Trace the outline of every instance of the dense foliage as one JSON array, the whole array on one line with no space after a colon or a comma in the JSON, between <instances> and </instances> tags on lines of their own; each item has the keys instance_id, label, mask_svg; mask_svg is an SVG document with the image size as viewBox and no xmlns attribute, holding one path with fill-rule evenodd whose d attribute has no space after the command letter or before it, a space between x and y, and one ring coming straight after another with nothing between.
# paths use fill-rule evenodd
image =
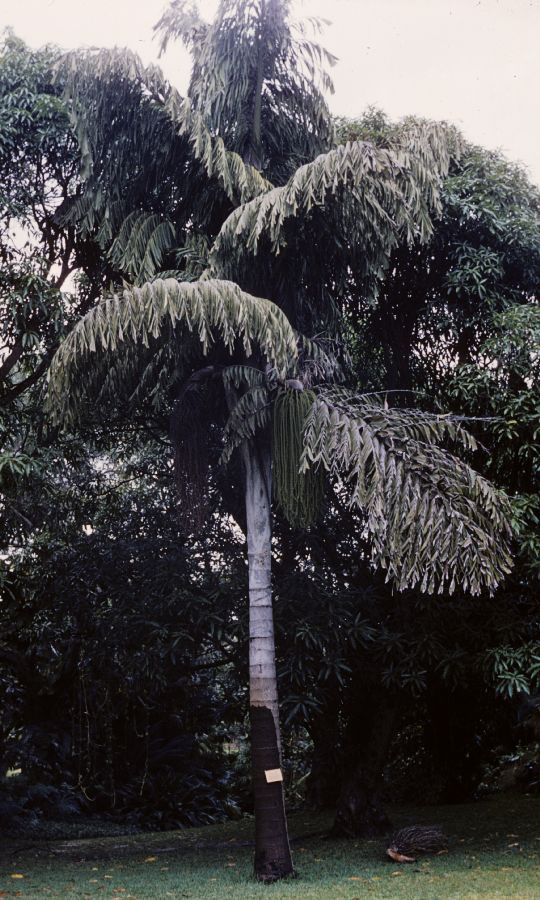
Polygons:
<instances>
[{"instance_id":1,"label":"dense foliage","mask_svg":"<svg viewBox=\"0 0 540 900\"><path fill-rule=\"evenodd\" d=\"M514 728L523 696L537 691L540 671L537 588L539 573L539 320L536 296L540 266L540 193L502 156L465 145L452 129L411 121L395 125L373 110L356 122L333 122L312 78L325 56L303 33L293 35L278 3L257 48L240 42L226 2L213 26L196 17L192 5L176 1L159 25L164 42L179 36L193 51L193 78L187 99L130 54L102 51L57 57L55 50L32 52L8 36L0 59L1 419L0 758L4 769L23 773L5 780L3 818L102 812L157 828L206 822L252 808L243 768L248 637L239 448L273 429L278 507L273 545L278 660L290 794L323 805L340 804L335 830L352 834L385 821L375 797L384 771L394 797L462 799L477 791L487 764L527 734ZM515 526L513 573L493 595L467 596L507 574L508 560L493 525L504 531L507 515ZM49 407L70 429L61 433L43 413L45 375L60 341L69 333L56 360ZM372 533L377 558L405 591L398 593L372 568ZM253 119L253 82L268 85ZM435 599L420 592L441 586L454 592ZM487 478L512 499L508 512ZM72 133L61 95L67 97L75 127ZM482 419L463 428L462 413Z\"/></svg>"}]
</instances>

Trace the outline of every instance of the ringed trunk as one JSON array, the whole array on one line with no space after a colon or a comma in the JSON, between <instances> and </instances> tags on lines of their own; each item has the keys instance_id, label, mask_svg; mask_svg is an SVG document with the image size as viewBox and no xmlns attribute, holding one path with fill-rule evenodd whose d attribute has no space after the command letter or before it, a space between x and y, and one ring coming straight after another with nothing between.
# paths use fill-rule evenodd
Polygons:
<instances>
[{"instance_id":1,"label":"ringed trunk","mask_svg":"<svg viewBox=\"0 0 540 900\"><path fill-rule=\"evenodd\" d=\"M249 585L249 659L252 774L255 812L255 875L260 881L271 882L290 875L294 872L289 842L284 800L283 782L279 778L281 771L281 749L276 672L271 577L271 463L269 450L259 448L251 441L245 448L243 453L246 477L246 509Z\"/></svg>"}]
</instances>

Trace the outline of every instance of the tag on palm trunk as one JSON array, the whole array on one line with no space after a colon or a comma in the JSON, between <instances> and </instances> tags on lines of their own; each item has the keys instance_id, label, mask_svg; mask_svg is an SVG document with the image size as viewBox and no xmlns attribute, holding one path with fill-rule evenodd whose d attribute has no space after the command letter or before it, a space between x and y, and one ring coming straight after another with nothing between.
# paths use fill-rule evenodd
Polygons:
<instances>
[{"instance_id":1,"label":"tag on palm trunk","mask_svg":"<svg viewBox=\"0 0 540 900\"><path fill-rule=\"evenodd\" d=\"M267 783L279 782L283 782L283 775L281 770L282 769L279 768L275 769L265 770L265 775Z\"/></svg>"}]
</instances>

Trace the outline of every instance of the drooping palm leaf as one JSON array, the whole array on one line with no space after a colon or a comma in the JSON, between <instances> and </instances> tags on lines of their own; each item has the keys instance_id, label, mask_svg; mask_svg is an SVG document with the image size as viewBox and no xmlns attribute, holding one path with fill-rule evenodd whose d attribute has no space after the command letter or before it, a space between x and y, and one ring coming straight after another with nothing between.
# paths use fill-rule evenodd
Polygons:
<instances>
[{"instance_id":1,"label":"drooping palm leaf","mask_svg":"<svg viewBox=\"0 0 540 900\"><path fill-rule=\"evenodd\" d=\"M268 190L273 186L254 166L246 164L238 153L228 150L221 137L212 135L202 114L195 110L188 98L182 98L175 90L170 89L164 108L177 132L188 140L193 157L203 166L208 178L215 179L221 186L229 200L234 203L243 202Z\"/></svg>"},{"instance_id":2,"label":"drooping palm leaf","mask_svg":"<svg viewBox=\"0 0 540 900\"><path fill-rule=\"evenodd\" d=\"M109 250L109 256L116 269L138 284L142 284L154 277L163 267L163 261L166 254L176 247L178 242L175 227L168 219L158 215L134 211L127 216Z\"/></svg>"},{"instance_id":3,"label":"drooping palm leaf","mask_svg":"<svg viewBox=\"0 0 540 900\"><path fill-rule=\"evenodd\" d=\"M271 401L266 385L250 387L237 401L231 411L224 429L224 447L220 461L225 464L229 461L235 449L253 437L258 429L265 428L271 421Z\"/></svg>"},{"instance_id":4,"label":"drooping palm leaf","mask_svg":"<svg viewBox=\"0 0 540 900\"><path fill-rule=\"evenodd\" d=\"M488 482L443 446L449 440L473 449L474 441L458 422L449 417L387 407L338 389L322 391L313 404L305 425L302 470L321 465L328 471L351 485L351 502L365 512L367 528L372 536L374 555L400 589L416 587L423 591L452 590L458 585L476 595L485 587L495 588L510 569L508 511L506 499Z\"/></svg>"},{"instance_id":5,"label":"drooping palm leaf","mask_svg":"<svg viewBox=\"0 0 540 900\"><path fill-rule=\"evenodd\" d=\"M391 250L401 241L427 240L432 232L431 212L439 212L441 179L447 172L452 153L457 152L455 133L443 126L419 124L410 128L402 148L382 149L368 142L356 141L339 146L298 169L285 185L267 192L236 209L224 223L215 243L212 260L217 269L225 271L234 268L242 254L256 254L262 241L276 254L294 240L294 226L302 230L311 211L320 209L331 227L334 241L349 255L359 248L366 257L364 265L366 272L377 271L377 266L383 266ZM311 246L303 239L304 251L312 255L319 255L324 248L314 241Z\"/></svg>"},{"instance_id":6,"label":"drooping palm leaf","mask_svg":"<svg viewBox=\"0 0 540 900\"><path fill-rule=\"evenodd\" d=\"M215 196L205 198L210 205L224 199L234 204L248 200L271 186L252 166L246 165L238 154L227 150L220 135L211 134L202 115L168 83L157 66L144 66L138 56L130 50L110 49L74 51L63 56L57 67L57 78L62 84L81 153L84 194L66 204L62 212L64 220L75 221L90 232L102 224L104 243L115 237L124 219L135 210L148 209L156 213L173 208L178 222L193 220L194 209L206 207L200 196L211 189Z\"/></svg>"},{"instance_id":7,"label":"drooping palm leaf","mask_svg":"<svg viewBox=\"0 0 540 900\"><path fill-rule=\"evenodd\" d=\"M201 17L197 3L192 0L173 0L165 10L159 20L154 27L154 30L160 38L160 55L167 50L170 41L180 39L188 49L197 51L197 49L205 38L209 25Z\"/></svg>"},{"instance_id":8,"label":"drooping palm leaf","mask_svg":"<svg viewBox=\"0 0 540 900\"><path fill-rule=\"evenodd\" d=\"M76 418L78 403L86 394L88 368L92 366L92 355L98 351L112 353L125 342L148 347L151 340L161 338L164 332L173 343L179 341L175 331L178 326L194 334L200 343L204 355L218 338L229 354L239 345L248 359L256 349L283 378L297 357L296 335L283 313L273 302L246 294L236 285L228 281L210 280L193 283L159 279L140 288L125 288L122 294L105 298L78 323L58 350L51 368L49 382L49 405L56 415L70 421Z\"/></svg>"}]
</instances>

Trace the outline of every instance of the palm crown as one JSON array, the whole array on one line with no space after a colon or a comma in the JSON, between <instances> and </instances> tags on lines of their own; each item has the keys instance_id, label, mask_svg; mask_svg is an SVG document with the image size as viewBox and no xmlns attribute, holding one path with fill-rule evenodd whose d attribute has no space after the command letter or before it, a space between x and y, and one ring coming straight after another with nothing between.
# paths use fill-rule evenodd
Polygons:
<instances>
[{"instance_id":1,"label":"palm crown","mask_svg":"<svg viewBox=\"0 0 540 900\"><path fill-rule=\"evenodd\" d=\"M275 727L274 765L254 764L255 798L281 786L266 784L260 772L280 764L277 708L270 600L270 453L273 446L275 491L280 506L294 524L308 524L317 511L323 471L349 485L351 502L363 510L375 556L401 588L416 586L422 590L495 587L510 567L505 499L448 449L452 444L474 450L474 441L454 418L389 406L385 400L346 389L346 355L341 349L351 306L374 303L393 249L401 243L427 242L439 207L439 188L453 155L459 153L459 137L447 126L410 120L384 150L362 140L334 146L332 122L321 90L329 85L323 64L332 58L289 21L286 0L222 0L214 24L204 23L193 2L175 0L157 25L163 45L179 37L193 53L193 71L187 99L180 96L155 67L146 68L128 51L89 51L67 54L59 69L82 154L82 188L60 214L99 241L115 278L124 277L129 284L109 294L77 324L56 355L50 374L49 405L56 417L72 423L98 402L99 409L151 402L168 410L174 420L177 450L186 478L195 478L197 428L192 428L193 398L202 383L222 396L215 420L224 428L223 465L239 449L244 464L252 618L252 710L270 709ZM277 850L264 830L257 837L256 871L268 879L291 869L284 830ZM199 467L198 487L203 491L209 475Z\"/></svg>"}]
</instances>

